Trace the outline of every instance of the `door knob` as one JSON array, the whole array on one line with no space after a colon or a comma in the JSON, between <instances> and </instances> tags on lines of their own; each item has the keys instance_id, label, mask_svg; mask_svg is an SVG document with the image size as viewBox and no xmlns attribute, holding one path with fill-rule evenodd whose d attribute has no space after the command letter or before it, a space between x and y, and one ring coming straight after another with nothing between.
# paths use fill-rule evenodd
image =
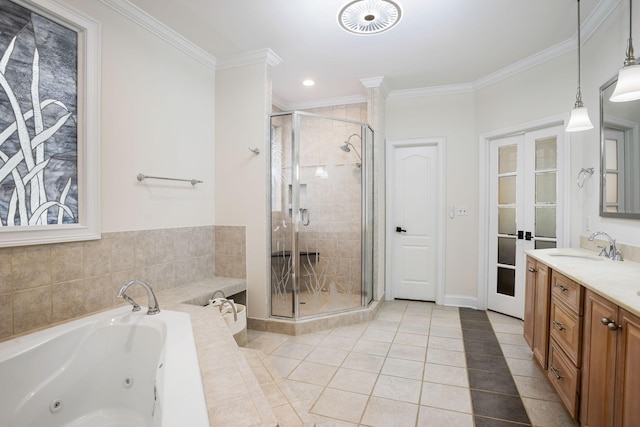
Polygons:
<instances>
[{"instance_id":1,"label":"door knob","mask_svg":"<svg viewBox=\"0 0 640 427\"><path fill-rule=\"evenodd\" d=\"M528 231L526 232L525 233L525 240L529 241L532 240L532 233Z\"/></svg>"},{"instance_id":2,"label":"door knob","mask_svg":"<svg viewBox=\"0 0 640 427\"><path fill-rule=\"evenodd\" d=\"M396 227L396 232L400 233L401 232L406 232L406 230L401 228L402 227L397 226L399 227Z\"/></svg>"}]
</instances>

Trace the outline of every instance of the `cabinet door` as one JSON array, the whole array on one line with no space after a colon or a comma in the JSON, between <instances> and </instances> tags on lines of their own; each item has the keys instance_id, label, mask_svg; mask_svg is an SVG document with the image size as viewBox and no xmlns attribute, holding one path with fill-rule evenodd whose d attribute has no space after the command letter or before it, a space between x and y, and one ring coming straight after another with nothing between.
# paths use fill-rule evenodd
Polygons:
<instances>
[{"instance_id":1,"label":"cabinet door","mask_svg":"<svg viewBox=\"0 0 640 427\"><path fill-rule=\"evenodd\" d=\"M524 323L524 339L533 351L534 346L535 302L535 284L537 263L535 259L527 256L526 267L525 294Z\"/></svg>"},{"instance_id":2,"label":"cabinet door","mask_svg":"<svg viewBox=\"0 0 640 427\"><path fill-rule=\"evenodd\" d=\"M547 369L549 341L549 314L550 282L549 269L545 264L537 263L535 283L535 314L534 341L533 352L535 357L538 361L543 369Z\"/></svg>"},{"instance_id":3,"label":"cabinet door","mask_svg":"<svg viewBox=\"0 0 640 427\"><path fill-rule=\"evenodd\" d=\"M605 299L587 290L585 297L584 333L583 346L583 357L580 420L583 427L607 427L613 425L614 418L614 394L617 332L609 329L606 325L602 323L602 319L616 320L618 309L616 305Z\"/></svg>"},{"instance_id":4,"label":"cabinet door","mask_svg":"<svg viewBox=\"0 0 640 427\"><path fill-rule=\"evenodd\" d=\"M618 342L616 374L615 412L615 425L623 427L637 426L640 421L640 406L638 402L640 391L640 318L621 309L617 323L622 327L619 331Z\"/></svg>"}]
</instances>

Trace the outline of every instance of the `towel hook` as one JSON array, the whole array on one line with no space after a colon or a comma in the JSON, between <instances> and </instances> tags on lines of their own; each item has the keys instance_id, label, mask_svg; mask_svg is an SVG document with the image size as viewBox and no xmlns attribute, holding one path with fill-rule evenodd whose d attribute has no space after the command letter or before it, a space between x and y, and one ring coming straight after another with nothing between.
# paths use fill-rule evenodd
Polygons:
<instances>
[{"instance_id":1,"label":"towel hook","mask_svg":"<svg viewBox=\"0 0 640 427\"><path fill-rule=\"evenodd\" d=\"M256 147L253 148L249 147L249 151L250 151L257 155L260 154L260 149Z\"/></svg>"}]
</instances>

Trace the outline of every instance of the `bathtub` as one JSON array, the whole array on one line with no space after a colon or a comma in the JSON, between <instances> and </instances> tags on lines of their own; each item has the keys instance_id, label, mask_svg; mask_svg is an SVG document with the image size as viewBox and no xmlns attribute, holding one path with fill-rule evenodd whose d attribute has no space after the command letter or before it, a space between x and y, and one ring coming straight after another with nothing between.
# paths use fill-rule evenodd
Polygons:
<instances>
[{"instance_id":1,"label":"bathtub","mask_svg":"<svg viewBox=\"0 0 640 427\"><path fill-rule=\"evenodd\" d=\"M175 427L180 426L209 427L208 416L190 319L186 313L165 310L154 316L146 315L146 309L133 313L129 306L112 310L24 336L0 344L0 427L116 427Z\"/></svg>"}]
</instances>

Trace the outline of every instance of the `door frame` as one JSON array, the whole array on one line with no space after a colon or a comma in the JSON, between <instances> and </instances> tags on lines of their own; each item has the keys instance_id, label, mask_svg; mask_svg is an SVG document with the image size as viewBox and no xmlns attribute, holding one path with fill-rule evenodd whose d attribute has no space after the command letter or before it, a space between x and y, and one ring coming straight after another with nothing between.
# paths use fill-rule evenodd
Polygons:
<instances>
[{"instance_id":1,"label":"door frame","mask_svg":"<svg viewBox=\"0 0 640 427\"><path fill-rule=\"evenodd\" d=\"M394 300L394 288L392 284L393 262L393 245L391 244L396 223L392 207L393 199L391 190L393 187L395 175L395 153L397 148L412 147L436 147L438 159L436 175L438 180L436 191L436 197L438 205L435 216L438 222L438 229L436 240L438 247L436 254L436 304L443 304L445 284L445 255L446 251L445 242L445 231L446 225L445 218L446 208L445 191L446 137L419 137L417 138L392 138L386 140L386 185L385 204L386 208L385 235L386 240L385 257L385 300Z\"/></svg>"},{"instance_id":2,"label":"door frame","mask_svg":"<svg viewBox=\"0 0 640 427\"><path fill-rule=\"evenodd\" d=\"M479 165L478 210L479 215L478 222L478 254L477 309L487 310L488 290L488 272L489 222L490 216L488 199L490 188L490 140L512 136L555 126L565 126L568 120L568 114L556 115L506 128L480 134ZM558 166L558 176L559 182L558 203L563 203L563 231L557 240L570 243L571 194L570 187L571 149L571 133L565 132L564 139L564 160Z\"/></svg>"}]
</instances>

